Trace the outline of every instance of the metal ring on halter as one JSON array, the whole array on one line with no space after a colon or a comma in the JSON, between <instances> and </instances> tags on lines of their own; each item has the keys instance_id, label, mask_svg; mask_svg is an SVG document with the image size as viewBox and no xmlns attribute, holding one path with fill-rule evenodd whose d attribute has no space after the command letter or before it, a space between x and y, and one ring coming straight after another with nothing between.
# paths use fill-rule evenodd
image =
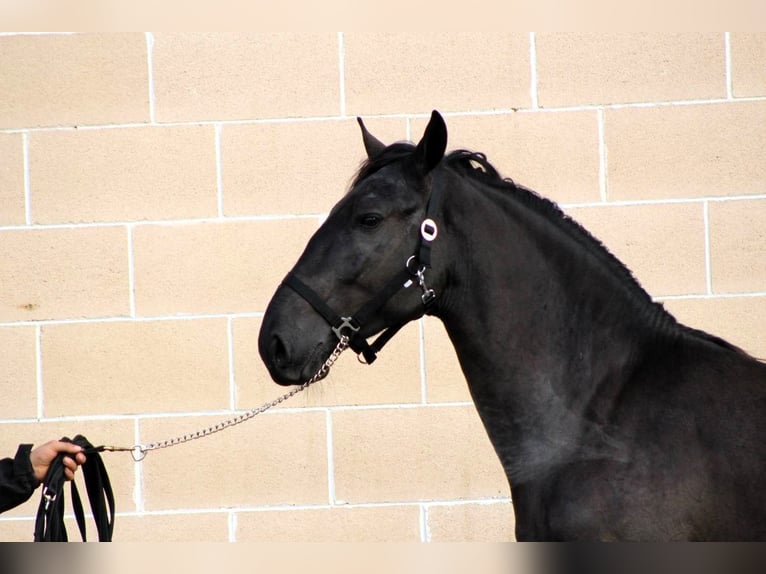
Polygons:
<instances>
[{"instance_id":1,"label":"metal ring on halter","mask_svg":"<svg viewBox=\"0 0 766 574\"><path fill-rule=\"evenodd\" d=\"M416 268L412 266L413 261L414 262L419 264L415 255L411 255L407 260L405 264L406 269L412 276L416 277L425 270L425 266L420 265Z\"/></svg>"},{"instance_id":2,"label":"metal ring on halter","mask_svg":"<svg viewBox=\"0 0 766 574\"><path fill-rule=\"evenodd\" d=\"M438 233L438 227L434 220L430 218L426 218L421 224L420 229L421 233L421 237L427 242L431 242L437 237Z\"/></svg>"}]
</instances>

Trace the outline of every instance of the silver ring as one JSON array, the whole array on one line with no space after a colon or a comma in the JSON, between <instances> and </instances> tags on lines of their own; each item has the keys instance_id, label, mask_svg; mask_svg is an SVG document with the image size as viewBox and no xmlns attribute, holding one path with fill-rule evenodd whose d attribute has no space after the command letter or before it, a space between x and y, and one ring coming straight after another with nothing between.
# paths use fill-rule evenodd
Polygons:
<instances>
[{"instance_id":1,"label":"silver ring","mask_svg":"<svg viewBox=\"0 0 766 574\"><path fill-rule=\"evenodd\" d=\"M422 238L426 241L429 242L433 241L438 235L438 227L434 221L430 218L426 218L421 224L420 229Z\"/></svg>"}]
</instances>

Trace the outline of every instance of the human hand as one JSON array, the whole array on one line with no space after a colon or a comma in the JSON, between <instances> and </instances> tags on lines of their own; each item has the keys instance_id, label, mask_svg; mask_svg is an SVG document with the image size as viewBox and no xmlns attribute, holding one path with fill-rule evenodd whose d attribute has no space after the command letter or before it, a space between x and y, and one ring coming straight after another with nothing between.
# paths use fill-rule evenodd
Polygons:
<instances>
[{"instance_id":1,"label":"human hand","mask_svg":"<svg viewBox=\"0 0 766 574\"><path fill-rule=\"evenodd\" d=\"M81 447L72 443L55 440L52 440L32 450L30 454L30 458L35 476L38 482L42 482L45 477L52 462L58 454L63 452L73 455L64 457L63 462L65 468L64 472L67 480L73 480L75 472L78 466L84 464L86 460Z\"/></svg>"}]
</instances>

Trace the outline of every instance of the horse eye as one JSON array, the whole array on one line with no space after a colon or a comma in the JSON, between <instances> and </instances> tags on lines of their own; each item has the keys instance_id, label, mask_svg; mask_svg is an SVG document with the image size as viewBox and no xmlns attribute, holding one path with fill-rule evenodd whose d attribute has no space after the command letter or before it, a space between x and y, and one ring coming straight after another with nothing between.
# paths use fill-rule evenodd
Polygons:
<instances>
[{"instance_id":1,"label":"horse eye","mask_svg":"<svg viewBox=\"0 0 766 574\"><path fill-rule=\"evenodd\" d=\"M372 229L378 226L382 222L383 218L381 215L375 214L366 214L361 216L359 220L359 225L367 229Z\"/></svg>"}]
</instances>

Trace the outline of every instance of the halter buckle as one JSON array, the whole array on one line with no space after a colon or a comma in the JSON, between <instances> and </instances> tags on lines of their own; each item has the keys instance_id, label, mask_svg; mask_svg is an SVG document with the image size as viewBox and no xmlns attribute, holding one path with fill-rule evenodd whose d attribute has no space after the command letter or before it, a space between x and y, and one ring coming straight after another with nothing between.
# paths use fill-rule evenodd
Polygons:
<instances>
[{"instance_id":1,"label":"halter buckle","mask_svg":"<svg viewBox=\"0 0 766 574\"><path fill-rule=\"evenodd\" d=\"M357 324L356 320L352 317L341 317L341 321L342 321L340 325L331 327L332 331L337 335L338 339L342 339L344 335L343 330L346 328L350 329L352 333L356 333L360 330L361 326Z\"/></svg>"}]
</instances>

